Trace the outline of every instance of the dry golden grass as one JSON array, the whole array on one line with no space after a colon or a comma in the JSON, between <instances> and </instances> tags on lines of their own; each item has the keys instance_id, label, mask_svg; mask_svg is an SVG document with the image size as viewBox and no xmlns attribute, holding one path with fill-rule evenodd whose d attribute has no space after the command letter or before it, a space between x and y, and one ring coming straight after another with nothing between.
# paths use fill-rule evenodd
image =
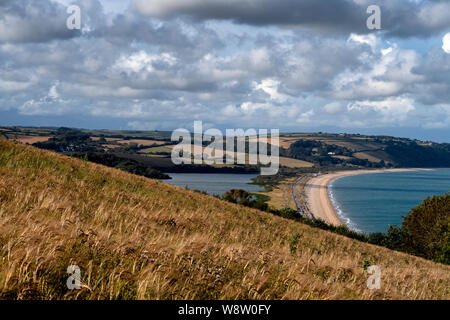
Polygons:
<instances>
[{"instance_id":1,"label":"dry golden grass","mask_svg":"<svg viewBox=\"0 0 450 320\"><path fill-rule=\"evenodd\" d=\"M277 299L449 299L450 267L356 241L266 213L232 204L211 197L112 169L6 141L0 141L0 298L20 299ZM380 291L366 289L367 274L362 267L364 261L381 266L382 284ZM82 290L69 291L66 286L66 268L74 263L81 268ZM290 251L291 240L296 233L300 234L298 244Z\"/></svg>"},{"instance_id":2,"label":"dry golden grass","mask_svg":"<svg viewBox=\"0 0 450 320\"><path fill-rule=\"evenodd\" d=\"M288 207L297 210L296 205L294 199L292 195L292 184L297 178L289 178L279 183L277 187L272 190L268 192L262 192L261 194L269 197L270 199L268 203L270 207L276 209L280 209Z\"/></svg>"},{"instance_id":3,"label":"dry golden grass","mask_svg":"<svg viewBox=\"0 0 450 320\"><path fill-rule=\"evenodd\" d=\"M158 145L163 145L169 143L166 141L153 140L137 139L132 139L128 140L118 140L117 142L121 144L126 144L135 143L139 145L147 146Z\"/></svg>"},{"instance_id":4,"label":"dry golden grass","mask_svg":"<svg viewBox=\"0 0 450 320\"><path fill-rule=\"evenodd\" d=\"M20 136L16 139L20 142L26 144L33 144L39 142L44 142L48 141L50 137L48 136Z\"/></svg>"},{"instance_id":5,"label":"dry golden grass","mask_svg":"<svg viewBox=\"0 0 450 320\"><path fill-rule=\"evenodd\" d=\"M271 137L268 137L267 140L268 143L277 145L280 147L288 149L290 146L290 145L299 140L299 138L297 137L291 138L293 137L279 137L278 143L277 143L274 141L272 141ZM257 142L260 140L256 137L250 137L248 141Z\"/></svg>"},{"instance_id":6,"label":"dry golden grass","mask_svg":"<svg viewBox=\"0 0 450 320\"><path fill-rule=\"evenodd\" d=\"M380 162L383 160L367 153L363 152L358 152L353 154L354 157L360 159L364 159L368 160L372 162Z\"/></svg>"},{"instance_id":7,"label":"dry golden grass","mask_svg":"<svg viewBox=\"0 0 450 320\"><path fill-rule=\"evenodd\" d=\"M280 137L280 147L287 149L289 149L290 146L297 141L302 140L298 137L290 138L286 138Z\"/></svg>"},{"instance_id":8,"label":"dry golden grass","mask_svg":"<svg viewBox=\"0 0 450 320\"><path fill-rule=\"evenodd\" d=\"M147 139L135 139L125 140L121 138L106 138L104 139L108 142L118 143L119 144L114 146L116 147L120 147L120 145L124 145L128 144L135 143L139 145L148 146L159 145L163 145L169 143L166 141L155 140ZM91 137L91 140L96 141L98 141L102 138L98 137Z\"/></svg>"},{"instance_id":9,"label":"dry golden grass","mask_svg":"<svg viewBox=\"0 0 450 320\"><path fill-rule=\"evenodd\" d=\"M332 156L332 158L334 158L344 160L349 160L353 158L348 156L334 155L336 156Z\"/></svg>"},{"instance_id":10,"label":"dry golden grass","mask_svg":"<svg viewBox=\"0 0 450 320\"><path fill-rule=\"evenodd\" d=\"M139 152L146 154L151 154L164 152L165 153L169 153L169 155L172 151L172 148L171 148L164 146L157 146L159 147L154 147L143 149Z\"/></svg>"},{"instance_id":11,"label":"dry golden grass","mask_svg":"<svg viewBox=\"0 0 450 320\"><path fill-rule=\"evenodd\" d=\"M314 166L314 164L306 161L290 158L284 157L280 157L279 159L281 167L282 166L283 166L291 168L302 168L309 167L307 168Z\"/></svg>"},{"instance_id":12,"label":"dry golden grass","mask_svg":"<svg viewBox=\"0 0 450 320\"><path fill-rule=\"evenodd\" d=\"M119 145L107 144L103 144L102 146L105 151L106 151L119 148L120 147Z\"/></svg>"}]
</instances>

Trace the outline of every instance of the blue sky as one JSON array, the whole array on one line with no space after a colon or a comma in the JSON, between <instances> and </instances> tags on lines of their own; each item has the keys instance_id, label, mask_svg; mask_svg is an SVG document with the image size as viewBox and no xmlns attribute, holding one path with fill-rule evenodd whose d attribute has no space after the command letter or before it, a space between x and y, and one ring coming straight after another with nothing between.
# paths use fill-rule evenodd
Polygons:
<instances>
[{"instance_id":1,"label":"blue sky","mask_svg":"<svg viewBox=\"0 0 450 320\"><path fill-rule=\"evenodd\" d=\"M384 134L446 142L450 142L450 33L450 2L437 0L416 1L394 0L387 1L349 0L281 0L276 2L267 0L230 1L170 0L133 0L129 1L67 0L7 0L0 2L0 125L67 126L77 127L152 130L173 130L180 127L191 128L194 120L203 120L205 127L228 128L276 128L283 132L342 132L372 134ZM79 5L82 15L82 30L68 30L66 26L66 7L71 4ZM382 30L368 30L366 24L368 5L380 5Z\"/></svg>"}]
</instances>

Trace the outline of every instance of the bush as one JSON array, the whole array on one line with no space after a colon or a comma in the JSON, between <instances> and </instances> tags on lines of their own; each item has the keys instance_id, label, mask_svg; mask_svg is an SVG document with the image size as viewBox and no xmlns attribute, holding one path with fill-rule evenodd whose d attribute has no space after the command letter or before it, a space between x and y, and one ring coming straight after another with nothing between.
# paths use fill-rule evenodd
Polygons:
<instances>
[{"instance_id":1,"label":"bush","mask_svg":"<svg viewBox=\"0 0 450 320\"><path fill-rule=\"evenodd\" d=\"M295 253L297 249L297 246L300 236L299 232L295 233L290 242L290 253L293 254Z\"/></svg>"},{"instance_id":2,"label":"bush","mask_svg":"<svg viewBox=\"0 0 450 320\"><path fill-rule=\"evenodd\" d=\"M257 209L264 211L269 211L268 205L264 199L254 197L249 193L244 190L238 189L233 189L228 191L222 196L222 200L243 205L249 207Z\"/></svg>"},{"instance_id":3,"label":"bush","mask_svg":"<svg viewBox=\"0 0 450 320\"><path fill-rule=\"evenodd\" d=\"M426 199L418 206L412 209L404 219L402 225L402 230L405 242L406 251L425 258L445 263L449 263L450 239L450 193L442 196L436 196Z\"/></svg>"},{"instance_id":4,"label":"bush","mask_svg":"<svg viewBox=\"0 0 450 320\"><path fill-rule=\"evenodd\" d=\"M381 246L385 246L386 244L386 238L385 234L380 232L375 232L377 233L372 233L368 235L368 237L367 241L372 244Z\"/></svg>"},{"instance_id":5,"label":"bush","mask_svg":"<svg viewBox=\"0 0 450 320\"><path fill-rule=\"evenodd\" d=\"M284 218L291 219L296 219L301 218L300 214L297 211L290 208L283 208L278 211L278 215Z\"/></svg>"}]
</instances>

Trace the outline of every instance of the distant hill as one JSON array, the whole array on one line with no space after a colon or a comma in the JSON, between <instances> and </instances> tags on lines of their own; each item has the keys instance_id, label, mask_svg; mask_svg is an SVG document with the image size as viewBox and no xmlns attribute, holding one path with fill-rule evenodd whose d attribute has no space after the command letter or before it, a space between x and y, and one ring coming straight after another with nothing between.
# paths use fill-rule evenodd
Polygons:
<instances>
[{"instance_id":1,"label":"distant hill","mask_svg":"<svg viewBox=\"0 0 450 320\"><path fill-rule=\"evenodd\" d=\"M300 171L364 168L405 167L426 167L431 168L450 167L450 143L438 143L386 136L366 136L355 134L299 133L285 133L280 135L280 164L282 168L281 173L289 173ZM120 157L126 156L131 160L160 171L167 172L238 172L259 171L258 168L235 166L174 166L170 158L172 149L176 143L170 140L171 132L165 131L130 131L108 130L92 130L61 128L39 128L5 127L0 129L0 136L11 140L15 140L42 148L68 154L72 152L90 152L115 154Z\"/></svg>"},{"instance_id":2,"label":"distant hill","mask_svg":"<svg viewBox=\"0 0 450 320\"><path fill-rule=\"evenodd\" d=\"M259 211L118 170L10 141L0 140L0 257L0 298L21 299L449 299L450 267L438 264L416 257L360 242ZM81 268L81 290L70 291L66 286L67 267L75 264ZM381 290L370 290L365 286L369 276L365 270L370 265L378 265L381 269Z\"/></svg>"},{"instance_id":3,"label":"distant hill","mask_svg":"<svg viewBox=\"0 0 450 320\"><path fill-rule=\"evenodd\" d=\"M432 142L425 142L417 140L384 136L368 136L341 134L314 134L292 135L287 134L280 137L280 144L284 149L282 152L283 155L312 162L322 166L342 165L347 166L378 167L450 167L450 144L446 143L441 144Z\"/></svg>"}]
</instances>

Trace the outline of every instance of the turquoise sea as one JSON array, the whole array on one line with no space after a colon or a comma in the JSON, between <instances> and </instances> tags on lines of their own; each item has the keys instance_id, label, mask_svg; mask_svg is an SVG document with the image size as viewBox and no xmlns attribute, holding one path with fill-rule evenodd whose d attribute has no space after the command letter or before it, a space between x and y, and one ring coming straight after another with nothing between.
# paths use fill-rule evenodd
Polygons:
<instances>
[{"instance_id":1,"label":"turquoise sea","mask_svg":"<svg viewBox=\"0 0 450 320\"><path fill-rule=\"evenodd\" d=\"M450 170L436 170L432 171L398 172L388 173L375 173L341 177L331 182L329 190L332 201L341 217L351 229L367 233L374 232L385 232L390 225L401 225L402 219L412 208L419 204L426 198L435 195L442 195L450 191Z\"/></svg>"}]
</instances>

